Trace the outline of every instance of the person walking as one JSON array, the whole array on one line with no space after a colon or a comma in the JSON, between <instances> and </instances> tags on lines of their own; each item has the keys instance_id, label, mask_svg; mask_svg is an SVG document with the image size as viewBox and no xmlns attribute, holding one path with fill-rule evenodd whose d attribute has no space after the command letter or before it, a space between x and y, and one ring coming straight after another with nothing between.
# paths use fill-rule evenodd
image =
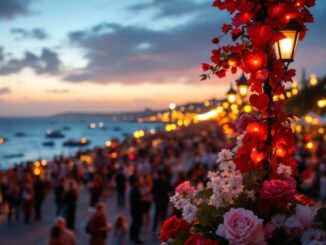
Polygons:
<instances>
[{"instance_id":1,"label":"person walking","mask_svg":"<svg viewBox=\"0 0 326 245\"><path fill-rule=\"evenodd\" d=\"M104 245L107 237L107 232L108 232L112 229L112 225L107 223L107 220L105 210L105 204L101 202L96 205L96 212L91 218L87 224L86 230L90 235L91 236L89 244L92 245Z\"/></svg>"},{"instance_id":2,"label":"person walking","mask_svg":"<svg viewBox=\"0 0 326 245\"><path fill-rule=\"evenodd\" d=\"M74 230L75 224L75 218L77 203L78 198L78 194L76 185L75 181L70 181L70 182L68 186L68 190L65 196L66 214L67 229Z\"/></svg>"},{"instance_id":3,"label":"person walking","mask_svg":"<svg viewBox=\"0 0 326 245\"><path fill-rule=\"evenodd\" d=\"M141 185L141 180L137 177L135 177L134 181L133 186L130 192L130 202L131 216L132 220L130 230L130 240L137 244L141 244L144 243L140 240L139 236L140 234L140 230L142 226L142 222L143 210L142 204Z\"/></svg>"},{"instance_id":4,"label":"person walking","mask_svg":"<svg viewBox=\"0 0 326 245\"><path fill-rule=\"evenodd\" d=\"M90 185L89 189L90 195L90 201L89 203L90 207L95 207L95 206L100 200L103 190L104 189L102 180L100 176L98 175L96 175L95 178Z\"/></svg>"},{"instance_id":5,"label":"person walking","mask_svg":"<svg viewBox=\"0 0 326 245\"><path fill-rule=\"evenodd\" d=\"M171 187L169 182L166 178L165 174L163 170L159 170L158 174L158 178L155 179L153 183L153 199L155 207L155 211L153 225L153 232L155 233L157 229L157 226L166 219L168 205L169 203L169 192L171 191Z\"/></svg>"},{"instance_id":6,"label":"person walking","mask_svg":"<svg viewBox=\"0 0 326 245\"><path fill-rule=\"evenodd\" d=\"M60 179L54 190L55 201L56 207L56 216L63 216L64 214L64 199L66 191L65 190L65 180L64 178L60 178Z\"/></svg>"},{"instance_id":7,"label":"person walking","mask_svg":"<svg viewBox=\"0 0 326 245\"><path fill-rule=\"evenodd\" d=\"M116 221L114 228L113 237L113 245L127 245L127 244L128 224L124 216L119 216Z\"/></svg>"},{"instance_id":8,"label":"person walking","mask_svg":"<svg viewBox=\"0 0 326 245\"><path fill-rule=\"evenodd\" d=\"M39 221L42 217L42 205L44 200L45 194L45 187L44 183L41 179L40 176L36 176L36 179L34 183L34 204L35 216L35 220Z\"/></svg>"},{"instance_id":9,"label":"person walking","mask_svg":"<svg viewBox=\"0 0 326 245\"><path fill-rule=\"evenodd\" d=\"M127 180L126 176L125 176L123 167L120 167L117 174L116 175L115 181L116 181L117 199L117 204L119 208L123 208L125 205L125 195Z\"/></svg>"},{"instance_id":10,"label":"person walking","mask_svg":"<svg viewBox=\"0 0 326 245\"><path fill-rule=\"evenodd\" d=\"M67 229L65 221L62 217L58 217L55 221L55 222L51 229L50 234L50 238L48 244L49 245L76 245L76 239L74 233L68 229Z\"/></svg>"}]
</instances>

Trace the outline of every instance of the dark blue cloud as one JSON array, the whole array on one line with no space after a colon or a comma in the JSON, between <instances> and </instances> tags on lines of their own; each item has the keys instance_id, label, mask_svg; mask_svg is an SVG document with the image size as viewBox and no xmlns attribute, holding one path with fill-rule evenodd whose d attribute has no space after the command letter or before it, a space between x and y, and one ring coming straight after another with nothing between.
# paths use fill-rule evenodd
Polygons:
<instances>
[{"instance_id":1,"label":"dark blue cloud","mask_svg":"<svg viewBox=\"0 0 326 245\"><path fill-rule=\"evenodd\" d=\"M13 28L9 31L16 37L16 40L30 39L43 40L47 38L48 38L48 36L47 32L43 29L39 28L35 28L30 30L28 30L21 28Z\"/></svg>"},{"instance_id":2,"label":"dark blue cloud","mask_svg":"<svg viewBox=\"0 0 326 245\"><path fill-rule=\"evenodd\" d=\"M0 20L2 19L7 20L15 18L17 16L22 15L26 15L30 13L29 5L33 0L1 0L0 5Z\"/></svg>"},{"instance_id":3,"label":"dark blue cloud","mask_svg":"<svg viewBox=\"0 0 326 245\"><path fill-rule=\"evenodd\" d=\"M31 68L38 74L50 74L52 75L59 74L62 66L57 54L53 51L47 48L43 48L41 53L39 56L31 52L26 51L24 57L20 59L12 58L8 60L4 59L0 64L0 75L5 75L9 74L16 73L27 67Z\"/></svg>"}]
</instances>

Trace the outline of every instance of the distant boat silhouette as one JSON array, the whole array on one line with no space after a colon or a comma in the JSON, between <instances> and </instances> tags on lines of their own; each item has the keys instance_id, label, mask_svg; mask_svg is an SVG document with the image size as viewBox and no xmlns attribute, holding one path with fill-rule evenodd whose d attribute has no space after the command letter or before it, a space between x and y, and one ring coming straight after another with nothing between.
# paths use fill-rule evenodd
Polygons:
<instances>
[{"instance_id":1,"label":"distant boat silhouette","mask_svg":"<svg viewBox=\"0 0 326 245\"><path fill-rule=\"evenodd\" d=\"M47 130L46 135L47 138L64 138L65 136L61 131L57 130L53 131L51 130Z\"/></svg>"},{"instance_id":2,"label":"distant boat silhouette","mask_svg":"<svg viewBox=\"0 0 326 245\"><path fill-rule=\"evenodd\" d=\"M43 146L49 147L53 147L55 143L52 141L46 141L48 142L43 142Z\"/></svg>"},{"instance_id":3,"label":"distant boat silhouette","mask_svg":"<svg viewBox=\"0 0 326 245\"><path fill-rule=\"evenodd\" d=\"M7 159L16 158L20 158L24 156L24 154L22 153L11 153L13 154L8 154L4 155L4 158Z\"/></svg>"},{"instance_id":4,"label":"distant boat silhouette","mask_svg":"<svg viewBox=\"0 0 326 245\"><path fill-rule=\"evenodd\" d=\"M121 127L113 127L112 130L115 131L121 131Z\"/></svg>"},{"instance_id":5,"label":"distant boat silhouette","mask_svg":"<svg viewBox=\"0 0 326 245\"><path fill-rule=\"evenodd\" d=\"M85 146L91 143L91 141L87 140L84 138L80 140L76 140L72 139L68 140L63 143L63 146L70 147L76 147Z\"/></svg>"},{"instance_id":6,"label":"distant boat silhouette","mask_svg":"<svg viewBox=\"0 0 326 245\"><path fill-rule=\"evenodd\" d=\"M25 137L26 135L26 133L22 132L19 132L15 133L15 136L18 137Z\"/></svg>"}]
</instances>

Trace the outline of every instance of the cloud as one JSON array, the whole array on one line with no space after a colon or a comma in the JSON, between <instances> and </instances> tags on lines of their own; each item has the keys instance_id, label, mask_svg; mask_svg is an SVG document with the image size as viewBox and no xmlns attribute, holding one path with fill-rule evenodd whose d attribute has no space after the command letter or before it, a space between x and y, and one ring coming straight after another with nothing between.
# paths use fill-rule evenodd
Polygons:
<instances>
[{"instance_id":1,"label":"cloud","mask_svg":"<svg viewBox=\"0 0 326 245\"><path fill-rule=\"evenodd\" d=\"M83 49L88 63L86 67L72 72L65 77L66 81L74 82L89 81L101 83L120 83L129 84L145 82L147 83L152 82L156 83L169 82L185 82L198 81L200 62L209 59L211 47L210 38L216 35L219 17L213 15L215 10L211 8L208 12L195 19L183 25L168 29L158 31L143 27L131 26L123 26L118 24L106 23L99 24L89 29L72 32L68 35L71 43Z\"/></svg>"},{"instance_id":2,"label":"cloud","mask_svg":"<svg viewBox=\"0 0 326 245\"><path fill-rule=\"evenodd\" d=\"M14 18L17 16L22 15L26 15L30 14L29 4L34 0L1 0L0 7L0 21L1 19L5 20L9 20Z\"/></svg>"},{"instance_id":3,"label":"cloud","mask_svg":"<svg viewBox=\"0 0 326 245\"><path fill-rule=\"evenodd\" d=\"M48 38L48 35L44 29L39 28L35 28L31 30L26 30L22 28L13 28L9 31L14 35L15 35L17 40L22 40L27 38L40 40L44 40L44 39Z\"/></svg>"},{"instance_id":4,"label":"cloud","mask_svg":"<svg viewBox=\"0 0 326 245\"><path fill-rule=\"evenodd\" d=\"M25 52L24 57L20 59L12 58L8 60L5 60L0 63L0 75L5 75L19 72L23 69L28 67L33 69L37 74L46 74L55 75L60 73L62 65L58 57L57 53L47 48L43 48L41 53L39 56L29 51Z\"/></svg>"},{"instance_id":5,"label":"cloud","mask_svg":"<svg viewBox=\"0 0 326 245\"><path fill-rule=\"evenodd\" d=\"M11 93L11 92L10 88L6 87L0 87L0 95L2 95L6 94Z\"/></svg>"},{"instance_id":6,"label":"cloud","mask_svg":"<svg viewBox=\"0 0 326 245\"><path fill-rule=\"evenodd\" d=\"M70 90L66 89L50 89L45 91L47 93L59 94L57 93L70 93Z\"/></svg>"},{"instance_id":7,"label":"cloud","mask_svg":"<svg viewBox=\"0 0 326 245\"><path fill-rule=\"evenodd\" d=\"M141 3L133 5L129 7L129 10L133 12L139 12L149 10L151 10L155 12L155 18L160 17L158 18L169 17L179 17L183 15L190 14L194 14L194 13L206 10L207 8L211 6L211 2L207 1L202 2L198 2L179 0L152 0L152 1L145 3Z\"/></svg>"}]
</instances>

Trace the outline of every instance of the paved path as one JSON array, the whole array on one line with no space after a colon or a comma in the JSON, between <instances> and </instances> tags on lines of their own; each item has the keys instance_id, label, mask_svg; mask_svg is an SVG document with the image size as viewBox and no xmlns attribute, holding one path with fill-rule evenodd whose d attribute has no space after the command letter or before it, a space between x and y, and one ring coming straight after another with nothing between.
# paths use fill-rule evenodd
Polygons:
<instances>
[{"instance_id":1,"label":"paved path","mask_svg":"<svg viewBox=\"0 0 326 245\"><path fill-rule=\"evenodd\" d=\"M5 216L0 216L0 245L43 245L47 242L51 225L52 225L55 218L55 208L53 194L48 194L43 207L43 217L42 221L36 222L32 222L28 225L23 225L23 217L17 222L10 225L7 224ZM89 235L84 231L86 223L90 216L88 212L88 199L89 195L85 189L80 188L80 195L78 205L76 221L76 237L78 245L88 245ZM117 208L115 194L112 193L107 195L107 196L104 200L107 205L108 222L113 223L120 214L124 214L130 220L129 211L129 207L123 210ZM145 245L158 245L157 235L151 233L147 234L143 233L141 237ZM110 234L106 244L112 244Z\"/></svg>"}]
</instances>

